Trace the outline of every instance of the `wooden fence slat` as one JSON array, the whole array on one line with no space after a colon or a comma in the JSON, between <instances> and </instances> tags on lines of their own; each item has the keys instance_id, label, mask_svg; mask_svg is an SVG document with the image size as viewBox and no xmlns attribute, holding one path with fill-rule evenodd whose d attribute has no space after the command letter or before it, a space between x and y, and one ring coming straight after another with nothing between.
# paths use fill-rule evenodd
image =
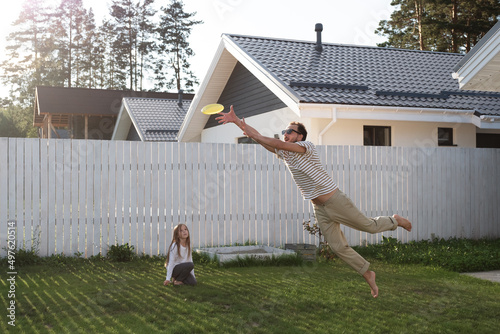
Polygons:
<instances>
[{"instance_id":1,"label":"wooden fence slat","mask_svg":"<svg viewBox=\"0 0 500 334\"><path fill-rule=\"evenodd\" d=\"M206 204L206 223L204 231L205 231L205 241L204 245L211 247L215 245L216 218L215 216L217 207L218 189L217 181L216 158L216 147L213 143L209 145L204 145L201 151L202 151L204 155L203 160L206 167L205 178L205 185L204 187Z\"/></svg>"},{"instance_id":2,"label":"wooden fence slat","mask_svg":"<svg viewBox=\"0 0 500 334\"><path fill-rule=\"evenodd\" d=\"M78 240L79 240L79 196L79 154L77 141L70 141L70 166L71 170L70 175L71 184L69 197L70 195L71 211L70 217L71 239L71 249L72 255L80 253Z\"/></svg>"},{"instance_id":3,"label":"wooden fence slat","mask_svg":"<svg viewBox=\"0 0 500 334\"><path fill-rule=\"evenodd\" d=\"M0 256L4 257L7 255L8 243L8 212L9 204L8 197L9 199L7 188L8 190L9 170L8 160L9 154L9 138L4 138L0 137Z\"/></svg>"},{"instance_id":4,"label":"wooden fence slat","mask_svg":"<svg viewBox=\"0 0 500 334\"><path fill-rule=\"evenodd\" d=\"M137 147L137 142L131 142L130 145L129 161L130 167L130 172L129 187L126 191L130 194L130 203L129 207L124 209L130 212L127 214L130 215L129 222L126 221L124 225L124 243L128 243L134 245L137 252L139 252L137 241L138 225L140 225L140 198L139 200L140 192L140 187L138 178L139 170L139 161Z\"/></svg>"},{"instance_id":5,"label":"wooden fence slat","mask_svg":"<svg viewBox=\"0 0 500 334\"><path fill-rule=\"evenodd\" d=\"M136 225L132 224L132 228L130 234L131 239L132 243L136 245L136 250L138 254L142 254L144 251L144 231L146 210L145 205L145 151L139 147L139 142L135 142L133 146L136 148L136 160L133 164L137 166L136 178L136 182L132 182L132 187L136 189L137 195L137 204L136 208L137 216L137 220Z\"/></svg>"},{"instance_id":6,"label":"wooden fence slat","mask_svg":"<svg viewBox=\"0 0 500 334\"><path fill-rule=\"evenodd\" d=\"M16 177L12 180L14 184L16 197L15 198L16 207L14 213L15 218L17 221L17 230L16 234L17 242L17 247L19 248L23 247L24 235L25 224L24 209L24 177L25 169L23 158L24 160L24 150L23 139L19 138L15 139L16 155L16 161L14 162L16 166Z\"/></svg>"},{"instance_id":7,"label":"wooden fence slat","mask_svg":"<svg viewBox=\"0 0 500 334\"><path fill-rule=\"evenodd\" d=\"M158 175L158 204L157 202L158 210L158 220L157 224L158 232L157 240L158 244L157 247L157 251L158 255L166 254L166 241L166 229L167 219L165 210L166 208L166 190L167 184L166 186L167 178L166 180L167 162L166 157L167 143L158 143L157 147L158 153L158 167L157 171Z\"/></svg>"},{"instance_id":8,"label":"wooden fence slat","mask_svg":"<svg viewBox=\"0 0 500 334\"><path fill-rule=\"evenodd\" d=\"M180 187L181 183L180 176L181 163L179 160L179 145L173 145L172 149L172 197L171 206L172 224L167 234L171 239L174 227L180 223L181 223L180 212L181 207L180 192Z\"/></svg>"},{"instance_id":9,"label":"wooden fence slat","mask_svg":"<svg viewBox=\"0 0 500 334\"><path fill-rule=\"evenodd\" d=\"M62 170L63 178L63 213L62 217L63 229L63 235L60 236L63 237L63 253L68 256L73 256L71 241L71 224L72 226L71 217L71 171L72 167L71 160L71 141L63 140L61 144L59 149L62 150L63 155L62 159L63 171Z\"/></svg>"},{"instance_id":10,"label":"wooden fence slat","mask_svg":"<svg viewBox=\"0 0 500 334\"><path fill-rule=\"evenodd\" d=\"M108 234L107 239L107 243L108 247L116 244L116 235L117 215L119 210L119 206L117 204L117 189L118 183L121 183L121 180L117 180L117 173L118 175L117 167L119 166L117 160L118 150L119 146L117 141L112 141L109 145L108 172L108 179L109 181L107 186L109 199L108 202L108 225L106 230Z\"/></svg>"},{"instance_id":11,"label":"wooden fence slat","mask_svg":"<svg viewBox=\"0 0 500 334\"><path fill-rule=\"evenodd\" d=\"M94 174L95 162L94 151L95 153L94 141L87 141L86 154L85 178L86 196L85 208L86 212L85 230L86 240L86 253L88 257L96 254L93 253L94 247L94 218L95 220L93 207L95 202L94 195Z\"/></svg>"},{"instance_id":12,"label":"wooden fence slat","mask_svg":"<svg viewBox=\"0 0 500 334\"><path fill-rule=\"evenodd\" d=\"M125 225L130 223L130 148L130 144L122 141L117 143L116 158L117 165L116 184L116 208L117 216L115 230L115 245L123 245L129 241L125 241L124 233Z\"/></svg>"},{"instance_id":13,"label":"wooden fence slat","mask_svg":"<svg viewBox=\"0 0 500 334\"><path fill-rule=\"evenodd\" d=\"M151 242L152 234L151 228L152 220L152 216L151 193L152 189L151 176L152 170L151 161L152 157L151 153L152 147L152 143L147 142L145 146L144 169L144 204L143 206L145 211L144 214L144 229L143 238L144 246L143 253L146 254L151 255Z\"/></svg>"},{"instance_id":14,"label":"wooden fence slat","mask_svg":"<svg viewBox=\"0 0 500 334\"><path fill-rule=\"evenodd\" d=\"M55 198L55 202L51 207L55 214L54 218L55 222L55 233L51 234L54 239L54 252L61 255L64 251L64 236L63 231L64 221L63 223L64 215L64 162L63 141L60 139L54 139L49 142L54 151L54 159L48 162L53 166L52 172L53 178L51 184L53 186Z\"/></svg>"},{"instance_id":15,"label":"wooden fence slat","mask_svg":"<svg viewBox=\"0 0 500 334\"><path fill-rule=\"evenodd\" d=\"M85 141L77 141L78 157L78 213L78 253L86 256L87 252L86 241L86 230L87 216L86 203L87 167L87 161L88 153L87 155L88 146Z\"/></svg>"},{"instance_id":16,"label":"wooden fence slat","mask_svg":"<svg viewBox=\"0 0 500 334\"><path fill-rule=\"evenodd\" d=\"M183 172L183 176L181 176L185 182L183 190L184 195L185 207L184 223L191 229L197 230L193 224L193 214L195 210L195 198L193 190L196 186L194 179L194 162L195 158L193 143L186 143L184 149L182 150L183 154L184 165ZM193 235L193 239L198 237ZM196 199L199 198L197 194Z\"/></svg>"},{"instance_id":17,"label":"wooden fence slat","mask_svg":"<svg viewBox=\"0 0 500 334\"><path fill-rule=\"evenodd\" d=\"M114 210L110 210L109 195L110 189L109 191L110 181L109 175L110 173L109 168L111 151L110 153L110 141L104 141L100 142L100 152L101 164L100 175L101 192L100 221L100 253L106 257L108 249L110 245L109 240L109 234L110 216ZM114 202L113 205L114 208Z\"/></svg>"},{"instance_id":18,"label":"wooden fence slat","mask_svg":"<svg viewBox=\"0 0 500 334\"><path fill-rule=\"evenodd\" d=\"M160 150L159 143L151 143L151 156L152 160L151 171L151 205L152 209L151 226L151 255L155 256L159 255L159 220L161 216L160 213L161 208L159 196L160 189L159 160Z\"/></svg>"},{"instance_id":19,"label":"wooden fence slat","mask_svg":"<svg viewBox=\"0 0 500 334\"><path fill-rule=\"evenodd\" d=\"M248 202L248 195L245 188L246 184L246 170L248 167L242 153L241 155L237 154L236 147L232 146L229 146L230 158L229 156L231 181L230 186L225 185L227 190L225 193L227 197L226 201L229 205L231 209L231 221L230 219L231 232L229 236L229 244L244 243L243 236L246 214L245 209L245 202ZM235 192L233 193L228 189L234 188ZM242 146L242 150L247 148ZM233 203L234 199L238 200ZM227 160L224 162L227 164Z\"/></svg>"},{"instance_id":20,"label":"wooden fence slat","mask_svg":"<svg viewBox=\"0 0 500 334\"><path fill-rule=\"evenodd\" d=\"M93 182L92 186L93 190L93 217L92 222L93 226L93 230L92 251L93 255L98 255L101 251L101 237L102 219L101 212L102 198L101 194L102 186L102 160L100 142L95 140L93 143L94 150L93 151L94 160L93 169Z\"/></svg>"}]
</instances>

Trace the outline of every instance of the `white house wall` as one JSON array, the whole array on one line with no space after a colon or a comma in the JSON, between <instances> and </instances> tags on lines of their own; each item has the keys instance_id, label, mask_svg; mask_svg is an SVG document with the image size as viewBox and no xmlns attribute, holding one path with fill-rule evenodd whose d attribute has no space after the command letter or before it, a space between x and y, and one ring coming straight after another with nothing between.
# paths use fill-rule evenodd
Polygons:
<instances>
[{"instance_id":1,"label":"white house wall","mask_svg":"<svg viewBox=\"0 0 500 334\"><path fill-rule=\"evenodd\" d=\"M363 145L363 126L367 125L378 126L391 126L391 138L392 146L407 147L438 147L437 132L438 127L453 128L454 144L460 147L468 147L472 148L476 146L476 127L471 124L462 123L420 122L386 121L372 120L357 120L339 119L323 134L323 145ZM305 124L308 131L308 139L316 144L320 143L319 135L331 121L331 119L321 118L301 118L288 108L284 108L279 110L251 117L245 120L264 135L272 137L276 134L281 136L281 132L291 121L299 121ZM233 124L222 125L202 130L201 143L222 143L235 144L239 137L243 137L242 131Z\"/></svg>"},{"instance_id":2,"label":"white house wall","mask_svg":"<svg viewBox=\"0 0 500 334\"><path fill-rule=\"evenodd\" d=\"M391 127L391 142L392 146L407 147L438 147L437 134L438 127L453 128L454 144L460 147L475 147L476 141L475 137L476 127L471 124L461 124L418 122L387 121L367 120L350 120L340 119L328 129L328 130L323 136L323 143L327 145L363 145L363 126L387 126ZM319 143L319 134L322 130L330 121L330 119L314 119L311 123L311 141Z\"/></svg>"}]
</instances>

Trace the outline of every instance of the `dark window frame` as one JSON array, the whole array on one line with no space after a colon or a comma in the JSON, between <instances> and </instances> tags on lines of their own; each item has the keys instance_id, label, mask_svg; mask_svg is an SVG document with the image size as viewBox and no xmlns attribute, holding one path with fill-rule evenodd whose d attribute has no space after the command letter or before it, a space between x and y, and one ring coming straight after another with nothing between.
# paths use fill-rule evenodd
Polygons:
<instances>
[{"instance_id":1,"label":"dark window frame","mask_svg":"<svg viewBox=\"0 0 500 334\"><path fill-rule=\"evenodd\" d=\"M438 128L437 134L438 146L442 147L451 146L457 146L455 145L454 145L453 128L449 128L439 127Z\"/></svg>"},{"instance_id":2,"label":"dark window frame","mask_svg":"<svg viewBox=\"0 0 500 334\"><path fill-rule=\"evenodd\" d=\"M392 146L392 128L389 126L377 126L363 125L363 146ZM388 131L388 133L384 132Z\"/></svg>"}]
</instances>

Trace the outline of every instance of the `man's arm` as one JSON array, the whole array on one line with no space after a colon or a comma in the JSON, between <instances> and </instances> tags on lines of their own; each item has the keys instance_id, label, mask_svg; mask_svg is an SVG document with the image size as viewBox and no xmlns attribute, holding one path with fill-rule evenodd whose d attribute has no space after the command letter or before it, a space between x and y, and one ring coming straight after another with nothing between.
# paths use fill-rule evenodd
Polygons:
<instances>
[{"instance_id":1,"label":"man's arm","mask_svg":"<svg viewBox=\"0 0 500 334\"><path fill-rule=\"evenodd\" d=\"M220 113L221 116L217 117L218 122L223 124L230 123L234 123L243 131L245 135L253 139L269 151L275 154L275 149L302 153L306 153L306 148L297 144L284 142L278 139L264 136L259 133L256 129L246 123L244 119L239 119L234 112L233 106L230 106L230 113Z\"/></svg>"},{"instance_id":2,"label":"man's arm","mask_svg":"<svg viewBox=\"0 0 500 334\"><path fill-rule=\"evenodd\" d=\"M256 130L252 127L245 123L245 119L241 120L242 124L242 129L247 136L253 139L263 146L267 148L270 152L275 152L276 149L281 150L289 151L293 152L304 153L306 152L306 148L295 143L285 142L279 139L268 137L262 135Z\"/></svg>"}]
</instances>

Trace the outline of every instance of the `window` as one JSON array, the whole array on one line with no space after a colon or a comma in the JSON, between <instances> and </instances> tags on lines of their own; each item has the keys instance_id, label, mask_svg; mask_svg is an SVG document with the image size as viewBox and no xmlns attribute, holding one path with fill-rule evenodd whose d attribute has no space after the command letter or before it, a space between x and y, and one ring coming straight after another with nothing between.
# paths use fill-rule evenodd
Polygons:
<instances>
[{"instance_id":1,"label":"window","mask_svg":"<svg viewBox=\"0 0 500 334\"><path fill-rule=\"evenodd\" d=\"M391 146L391 128L384 126L363 126L364 146Z\"/></svg>"},{"instance_id":2,"label":"window","mask_svg":"<svg viewBox=\"0 0 500 334\"><path fill-rule=\"evenodd\" d=\"M438 146L453 146L453 128L438 128Z\"/></svg>"}]
</instances>

